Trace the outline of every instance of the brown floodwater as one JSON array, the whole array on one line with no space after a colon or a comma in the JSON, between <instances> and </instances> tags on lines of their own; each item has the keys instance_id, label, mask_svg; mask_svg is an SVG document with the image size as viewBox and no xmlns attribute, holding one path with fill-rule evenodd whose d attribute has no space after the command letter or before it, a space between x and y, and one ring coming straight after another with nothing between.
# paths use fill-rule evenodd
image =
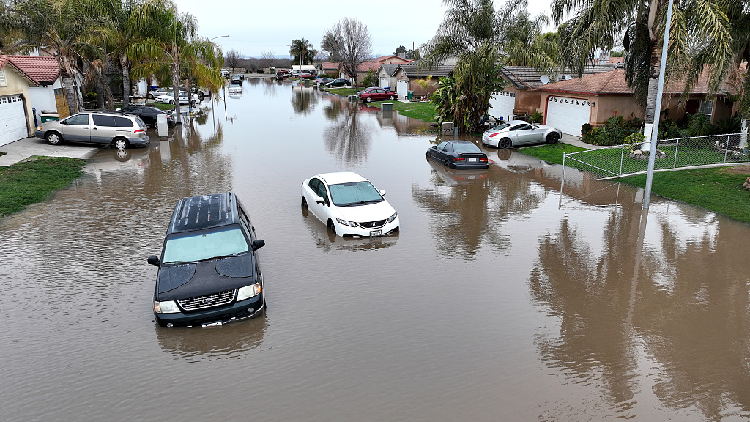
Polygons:
<instances>
[{"instance_id":1,"label":"brown floodwater","mask_svg":"<svg viewBox=\"0 0 750 422\"><path fill-rule=\"evenodd\" d=\"M747 420L750 416L750 272L747 264L750 227L702 209L654 197L648 214L641 213L642 190L567 170L561 194L562 169L511 151L486 150L494 164L486 171L450 171L425 159L425 150L437 140L429 125L292 84L253 79L244 82L243 93L211 104L170 137L141 150L101 150L87 166L85 175L50 199L0 221L0 314L4 322L0 335L0 421L200 421L452 421ZM153 321L152 298L156 269L145 258L158 253L174 205L179 198L228 190L236 192L248 209L259 236L267 242L261 253L268 307L266 316L218 327L191 329L158 327ZM354 170L385 190L403 225L398 236L371 240L330 239L322 223L300 211L300 184L315 173Z\"/></svg>"}]
</instances>

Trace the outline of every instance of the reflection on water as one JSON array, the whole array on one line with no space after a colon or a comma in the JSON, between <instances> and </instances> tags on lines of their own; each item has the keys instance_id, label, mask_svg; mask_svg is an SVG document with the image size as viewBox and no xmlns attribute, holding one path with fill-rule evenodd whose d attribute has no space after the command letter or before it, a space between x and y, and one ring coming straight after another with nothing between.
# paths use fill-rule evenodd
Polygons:
<instances>
[{"instance_id":1,"label":"reflection on water","mask_svg":"<svg viewBox=\"0 0 750 422\"><path fill-rule=\"evenodd\" d=\"M642 191L567 168L562 192L562 168L507 150L485 149L494 165L479 171L450 170L423 157L437 136L433 126L315 91L296 90L291 82L249 80L241 98L203 101L200 111L150 147L121 152L106 147L90 160L84 176L46 201L0 221L0 314L6 322L0 334L0 353L3 357L2 420L153 420L207 420L219 413L226 420L246 420L247 391L262 384L263 400L251 400L254 418L284 421L323 420L477 420L740 420L750 418L750 279L746 259L750 227L688 205L653 197L649 214L641 213ZM266 317L207 329L163 329L155 326L151 309L156 270L144 258L160 251L169 217L179 198L229 190L238 193L266 245L260 252L269 309ZM402 226L398 236L350 241L330 236L324 224L300 212L300 183L308 176L347 167L388 189L388 201L397 209Z\"/></svg>"},{"instance_id":2,"label":"reflection on water","mask_svg":"<svg viewBox=\"0 0 750 422\"><path fill-rule=\"evenodd\" d=\"M254 319L240 321L217 327L206 327L201 329L181 328L166 329L162 327L155 326L156 337L161 348L173 354L190 362L196 362L204 360L240 358L246 355L247 351L256 348L262 343L266 325L267 316L263 315Z\"/></svg>"}]
</instances>

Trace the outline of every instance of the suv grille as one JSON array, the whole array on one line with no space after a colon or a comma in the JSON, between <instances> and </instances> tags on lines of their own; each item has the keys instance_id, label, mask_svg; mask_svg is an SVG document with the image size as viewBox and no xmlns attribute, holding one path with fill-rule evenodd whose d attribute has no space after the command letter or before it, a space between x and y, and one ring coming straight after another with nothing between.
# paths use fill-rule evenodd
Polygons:
<instances>
[{"instance_id":1,"label":"suv grille","mask_svg":"<svg viewBox=\"0 0 750 422\"><path fill-rule=\"evenodd\" d=\"M182 309L186 311L192 311L220 306L229 304L235 299L235 289L208 295L189 298L185 299L177 300L177 302Z\"/></svg>"},{"instance_id":2,"label":"suv grille","mask_svg":"<svg viewBox=\"0 0 750 422\"><path fill-rule=\"evenodd\" d=\"M364 228L379 228L385 225L386 221L387 220L381 220L377 221L363 222L359 223L359 225Z\"/></svg>"}]
</instances>

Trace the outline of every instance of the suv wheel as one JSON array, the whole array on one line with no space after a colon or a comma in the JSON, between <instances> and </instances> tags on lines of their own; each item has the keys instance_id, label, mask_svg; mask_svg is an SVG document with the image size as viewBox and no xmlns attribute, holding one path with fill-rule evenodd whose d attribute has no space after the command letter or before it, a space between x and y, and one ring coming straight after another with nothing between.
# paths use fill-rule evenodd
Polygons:
<instances>
[{"instance_id":1,"label":"suv wheel","mask_svg":"<svg viewBox=\"0 0 750 422\"><path fill-rule=\"evenodd\" d=\"M113 140L112 146L116 148L121 150L125 149L129 147L129 142L124 138L117 138Z\"/></svg>"},{"instance_id":2,"label":"suv wheel","mask_svg":"<svg viewBox=\"0 0 750 422\"><path fill-rule=\"evenodd\" d=\"M48 143L52 144L53 145L57 145L61 143L62 141L62 137L56 132L48 132L45 137Z\"/></svg>"}]
</instances>

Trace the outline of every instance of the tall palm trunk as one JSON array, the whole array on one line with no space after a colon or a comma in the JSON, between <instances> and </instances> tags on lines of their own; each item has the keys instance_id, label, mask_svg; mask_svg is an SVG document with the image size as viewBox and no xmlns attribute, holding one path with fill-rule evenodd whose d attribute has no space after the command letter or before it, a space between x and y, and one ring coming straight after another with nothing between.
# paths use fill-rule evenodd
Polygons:
<instances>
[{"instance_id":1,"label":"tall palm trunk","mask_svg":"<svg viewBox=\"0 0 750 422\"><path fill-rule=\"evenodd\" d=\"M175 120L176 124L182 124L179 97L180 68L179 67L179 53L175 44L174 46L173 44L172 53L173 62L172 67L172 74L173 92L175 103Z\"/></svg>"},{"instance_id":2,"label":"tall palm trunk","mask_svg":"<svg viewBox=\"0 0 750 422\"><path fill-rule=\"evenodd\" d=\"M122 70L123 86L123 106L129 105L129 99L131 87L130 84L129 72L128 59L126 54L120 54L120 62Z\"/></svg>"}]
</instances>

